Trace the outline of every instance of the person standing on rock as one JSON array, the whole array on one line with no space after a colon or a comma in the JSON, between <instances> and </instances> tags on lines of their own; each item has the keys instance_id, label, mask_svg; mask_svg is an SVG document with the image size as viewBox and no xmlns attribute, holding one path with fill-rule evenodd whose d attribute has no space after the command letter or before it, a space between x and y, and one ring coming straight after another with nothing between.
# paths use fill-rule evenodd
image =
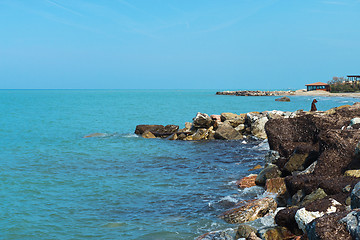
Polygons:
<instances>
[{"instance_id":1,"label":"person standing on rock","mask_svg":"<svg viewBox=\"0 0 360 240\"><path fill-rule=\"evenodd\" d=\"M309 111L317 111L316 105L314 105L318 102L317 101L315 98L312 102L311 106L311 110Z\"/></svg>"}]
</instances>

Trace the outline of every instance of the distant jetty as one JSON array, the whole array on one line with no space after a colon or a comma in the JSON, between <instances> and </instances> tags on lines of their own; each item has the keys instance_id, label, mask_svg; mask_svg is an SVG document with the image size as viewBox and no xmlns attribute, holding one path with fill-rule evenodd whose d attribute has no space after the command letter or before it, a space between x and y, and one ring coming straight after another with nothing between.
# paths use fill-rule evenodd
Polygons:
<instances>
[{"instance_id":1,"label":"distant jetty","mask_svg":"<svg viewBox=\"0 0 360 240\"><path fill-rule=\"evenodd\" d=\"M254 91L244 90L240 90L238 91L226 91L216 92L216 95L225 95L244 96L274 96L289 95L293 95L295 94L294 91L258 91L260 90Z\"/></svg>"}]
</instances>

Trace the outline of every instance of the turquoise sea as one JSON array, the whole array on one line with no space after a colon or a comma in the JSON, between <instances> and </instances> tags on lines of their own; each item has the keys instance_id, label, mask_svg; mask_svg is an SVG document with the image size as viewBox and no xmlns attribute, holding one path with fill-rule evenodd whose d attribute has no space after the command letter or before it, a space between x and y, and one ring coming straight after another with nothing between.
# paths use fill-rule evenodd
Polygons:
<instances>
[{"instance_id":1,"label":"turquoise sea","mask_svg":"<svg viewBox=\"0 0 360 240\"><path fill-rule=\"evenodd\" d=\"M263 157L267 150L267 143L257 140L193 142L171 141L160 139L144 139L133 134L137 124L178 124L181 128L199 112L218 114L225 112L243 113L252 111L277 110L294 111L300 109L309 110L313 97L291 97L291 103L273 101L277 97L253 97L215 96L215 90L0 90L0 239L192 239L211 230L223 229L229 227L217 216L235 201L252 197L260 192L239 191L234 185L235 181L249 174L248 169L257 164L262 164ZM357 99L318 97L318 110L326 110L332 107L354 103ZM90 133L106 133L104 137L82 138Z\"/></svg>"}]
</instances>

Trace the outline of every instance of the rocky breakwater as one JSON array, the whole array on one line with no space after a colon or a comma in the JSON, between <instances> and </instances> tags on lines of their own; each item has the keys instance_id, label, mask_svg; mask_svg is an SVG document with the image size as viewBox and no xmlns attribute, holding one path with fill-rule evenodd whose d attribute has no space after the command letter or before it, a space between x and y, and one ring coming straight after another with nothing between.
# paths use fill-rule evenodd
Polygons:
<instances>
[{"instance_id":1,"label":"rocky breakwater","mask_svg":"<svg viewBox=\"0 0 360 240\"><path fill-rule=\"evenodd\" d=\"M223 113L220 115L209 115L205 113L197 113L192 122L185 122L185 128L180 129L178 125L140 125L136 126L135 133L145 138L165 138L171 140L184 140L188 141L207 140L221 139L222 140L237 140L249 137L254 137L262 139L266 139L267 137L265 130L265 124L269 119L278 118L290 118L295 116L296 114L290 112L274 111L254 112L240 114L228 113Z\"/></svg>"},{"instance_id":2,"label":"rocky breakwater","mask_svg":"<svg viewBox=\"0 0 360 240\"><path fill-rule=\"evenodd\" d=\"M265 125L270 151L265 157L265 167L256 177L255 184L264 187L267 192L276 194L273 198L269 197L261 198L251 201L240 202L220 216L229 223L236 224L233 230L217 231L199 237L198 239L303 239L317 240L360 239L360 102L351 106L347 105L322 112L306 112L298 111L293 118L271 118ZM274 226L259 228L251 227L251 223L257 218L268 217L274 216ZM239 187L246 187L246 185L239 185ZM278 207L275 213L270 214ZM223 236L215 238L210 236Z\"/></svg>"},{"instance_id":3,"label":"rocky breakwater","mask_svg":"<svg viewBox=\"0 0 360 240\"><path fill-rule=\"evenodd\" d=\"M240 91L228 91L216 92L216 95L225 95L244 96L272 96L289 95L293 95L294 93L294 91L258 91L260 90L254 91L246 90L242 90Z\"/></svg>"}]
</instances>

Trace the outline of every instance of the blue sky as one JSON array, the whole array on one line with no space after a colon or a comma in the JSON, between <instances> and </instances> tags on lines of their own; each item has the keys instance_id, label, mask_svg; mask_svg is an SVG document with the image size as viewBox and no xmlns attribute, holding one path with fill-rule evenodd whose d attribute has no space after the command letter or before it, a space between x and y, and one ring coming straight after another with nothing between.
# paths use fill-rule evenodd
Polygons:
<instances>
[{"instance_id":1,"label":"blue sky","mask_svg":"<svg viewBox=\"0 0 360 240\"><path fill-rule=\"evenodd\" d=\"M132 0L0 0L0 88L5 89L258 89L303 88L306 83L321 81L326 82L334 76L344 76L348 74L360 74L360 0L331 1L309 0Z\"/></svg>"}]
</instances>

